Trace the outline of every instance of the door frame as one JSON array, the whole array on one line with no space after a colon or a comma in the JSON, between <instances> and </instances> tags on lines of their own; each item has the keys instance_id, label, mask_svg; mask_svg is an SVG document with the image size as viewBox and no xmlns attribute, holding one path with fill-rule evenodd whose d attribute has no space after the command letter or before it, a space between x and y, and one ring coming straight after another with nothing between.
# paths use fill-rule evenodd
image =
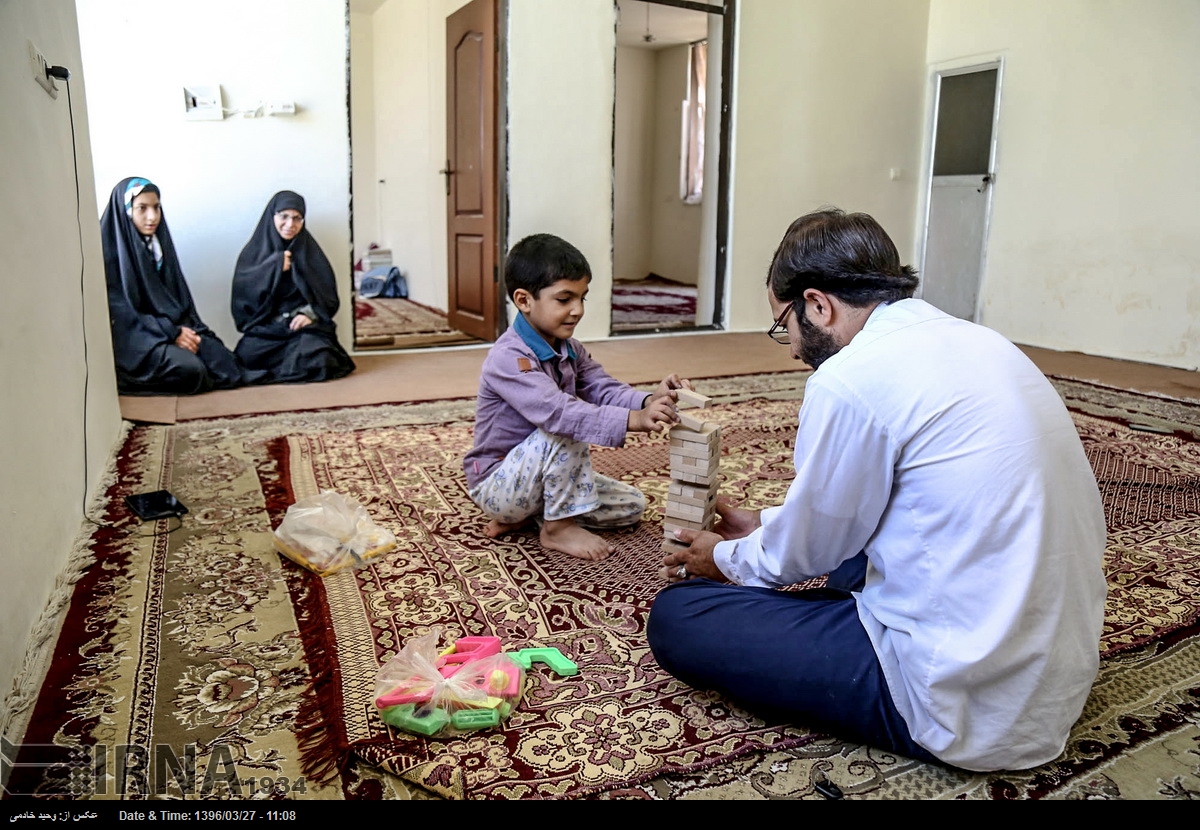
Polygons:
<instances>
[{"instance_id":1,"label":"door frame","mask_svg":"<svg viewBox=\"0 0 1200 830\"><path fill-rule=\"evenodd\" d=\"M721 85L721 108L718 139L716 241L714 268L712 323L672 329L672 332L718 331L725 330L725 316L728 285L728 252L730 237L731 181L731 154L733 115L735 43L737 7L739 0L643 0L648 3L682 8L707 14L716 14L722 16ZM651 330L614 332L611 328L611 301L609 311L609 338L646 336ZM616 102L614 94L613 124L615 130L616 116ZM616 163L614 142L613 166Z\"/></svg>"},{"instance_id":2,"label":"door frame","mask_svg":"<svg viewBox=\"0 0 1200 830\"><path fill-rule=\"evenodd\" d=\"M918 214L920 218L919 251L919 274L924 275L929 236L932 199L934 160L942 78L993 70L997 71L988 162L988 188L984 211L979 269L979 283L972 320L980 323L987 275L987 261L998 157L998 138L1005 64L1005 54L991 56L976 56L930 65L928 87L930 104L927 111L925 143L927 148L924 156L921 197L922 201ZM916 296L923 297L924 285L923 278Z\"/></svg>"}]
</instances>

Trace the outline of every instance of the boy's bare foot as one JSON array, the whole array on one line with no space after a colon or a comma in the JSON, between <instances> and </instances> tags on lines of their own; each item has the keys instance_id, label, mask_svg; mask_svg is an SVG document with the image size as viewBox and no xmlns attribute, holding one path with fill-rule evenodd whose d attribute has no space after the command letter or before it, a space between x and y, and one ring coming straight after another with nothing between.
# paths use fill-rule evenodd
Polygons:
<instances>
[{"instance_id":1,"label":"boy's bare foot","mask_svg":"<svg viewBox=\"0 0 1200 830\"><path fill-rule=\"evenodd\" d=\"M565 553L578 558L593 561L601 561L614 552L614 548L600 537L578 526L572 518L553 521L545 521L541 529L540 540L544 547Z\"/></svg>"},{"instance_id":2,"label":"boy's bare foot","mask_svg":"<svg viewBox=\"0 0 1200 830\"><path fill-rule=\"evenodd\" d=\"M506 534L520 529L531 523L529 519L514 523L504 523L494 519L485 526L484 535L490 538L498 538Z\"/></svg>"}]
</instances>

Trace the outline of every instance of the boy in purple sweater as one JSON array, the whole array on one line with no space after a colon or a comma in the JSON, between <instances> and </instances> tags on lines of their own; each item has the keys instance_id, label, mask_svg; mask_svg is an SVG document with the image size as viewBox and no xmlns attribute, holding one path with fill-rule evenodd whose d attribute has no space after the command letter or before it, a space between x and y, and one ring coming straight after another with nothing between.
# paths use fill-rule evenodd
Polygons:
<instances>
[{"instance_id":1,"label":"boy in purple sweater","mask_svg":"<svg viewBox=\"0 0 1200 830\"><path fill-rule=\"evenodd\" d=\"M588 529L619 529L639 522L646 500L637 488L593 472L589 445L622 446L628 431L649 432L668 429L679 420L675 411L676 389L693 387L673 373L664 379L654 393L648 395L610 377L572 335L582 315L591 277L590 265L580 251L566 241L547 233L524 238L511 249L505 267L506 290L520 313L512 326L497 340L484 362L478 395L474 446L463 461L471 499L492 519L484 532L493 538L541 518L540 542L547 548L588 560L603 560L615 549Z\"/></svg>"}]
</instances>

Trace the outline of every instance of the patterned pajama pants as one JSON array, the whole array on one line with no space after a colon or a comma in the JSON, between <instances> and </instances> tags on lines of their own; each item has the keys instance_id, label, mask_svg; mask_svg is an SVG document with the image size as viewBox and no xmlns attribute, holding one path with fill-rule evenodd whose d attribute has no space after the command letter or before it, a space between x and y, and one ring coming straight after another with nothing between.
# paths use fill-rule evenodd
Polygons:
<instances>
[{"instance_id":1,"label":"patterned pajama pants","mask_svg":"<svg viewBox=\"0 0 1200 830\"><path fill-rule=\"evenodd\" d=\"M534 516L550 521L572 518L582 527L594 529L612 529L626 527L639 522L645 507L645 497L637 488L593 472L588 444L538 429L509 453L501 464L485 479L469 490L470 498L490 517L505 524L516 524Z\"/></svg>"}]
</instances>

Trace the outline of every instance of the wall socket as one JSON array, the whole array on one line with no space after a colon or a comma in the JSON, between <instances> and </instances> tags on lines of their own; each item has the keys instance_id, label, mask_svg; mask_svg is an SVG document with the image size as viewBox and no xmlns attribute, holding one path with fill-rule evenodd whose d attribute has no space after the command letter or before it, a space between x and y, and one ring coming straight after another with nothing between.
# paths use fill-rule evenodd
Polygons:
<instances>
[{"instance_id":1,"label":"wall socket","mask_svg":"<svg viewBox=\"0 0 1200 830\"><path fill-rule=\"evenodd\" d=\"M47 75L46 70L50 65L42 52L32 41L28 40L28 47L30 67L33 78L52 98L57 98L58 90L53 78Z\"/></svg>"}]
</instances>

